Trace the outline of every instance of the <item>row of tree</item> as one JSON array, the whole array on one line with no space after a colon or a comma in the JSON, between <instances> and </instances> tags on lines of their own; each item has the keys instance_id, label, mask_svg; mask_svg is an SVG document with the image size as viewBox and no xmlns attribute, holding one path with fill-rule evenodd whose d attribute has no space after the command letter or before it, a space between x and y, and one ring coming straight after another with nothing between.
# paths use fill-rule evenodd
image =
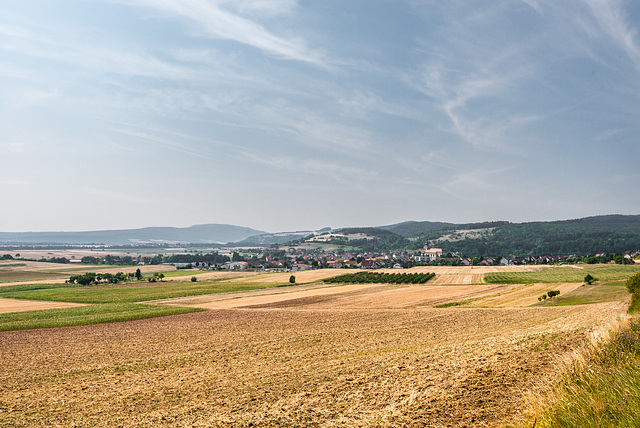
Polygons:
<instances>
[{"instance_id":1,"label":"row of tree","mask_svg":"<svg viewBox=\"0 0 640 428\"><path fill-rule=\"evenodd\" d=\"M435 273L390 273L368 272L357 272L359 273L345 274L339 276L328 278L323 281L326 283L378 283L401 284L423 284L435 276Z\"/></svg>"},{"instance_id":2,"label":"row of tree","mask_svg":"<svg viewBox=\"0 0 640 428\"><path fill-rule=\"evenodd\" d=\"M77 284L85 286L87 285L108 283L112 284L116 284L133 278L135 275L127 274L120 272L115 274L105 273L98 273L88 272L83 274L71 276L66 282L70 284Z\"/></svg>"}]
</instances>

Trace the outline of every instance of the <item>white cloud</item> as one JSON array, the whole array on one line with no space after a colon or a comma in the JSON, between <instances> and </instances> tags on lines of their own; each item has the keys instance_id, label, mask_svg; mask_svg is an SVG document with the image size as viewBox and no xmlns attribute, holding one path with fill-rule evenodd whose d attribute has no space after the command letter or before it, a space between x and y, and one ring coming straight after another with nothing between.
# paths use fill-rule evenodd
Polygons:
<instances>
[{"instance_id":1,"label":"white cloud","mask_svg":"<svg viewBox=\"0 0 640 428\"><path fill-rule=\"evenodd\" d=\"M636 68L640 71L640 47L636 38L637 34L636 30L630 28L628 21L621 3L617 1L584 0L591 10L593 17L599 25L600 29L613 40L614 44L626 53L629 58L634 64Z\"/></svg>"},{"instance_id":2,"label":"white cloud","mask_svg":"<svg viewBox=\"0 0 640 428\"><path fill-rule=\"evenodd\" d=\"M257 48L268 54L278 58L301 61L323 66L325 61L319 53L308 47L305 41L294 33L283 35L277 35L266 29L259 23L222 9L230 3L225 1L187 0L176 1L168 0L133 0L133 3L142 5L167 12L187 19L194 24L200 33L209 37L231 40ZM256 10L266 10L273 14L288 10L290 2L278 2L269 7L265 2L245 2L235 7L240 11L249 9Z\"/></svg>"}]
</instances>

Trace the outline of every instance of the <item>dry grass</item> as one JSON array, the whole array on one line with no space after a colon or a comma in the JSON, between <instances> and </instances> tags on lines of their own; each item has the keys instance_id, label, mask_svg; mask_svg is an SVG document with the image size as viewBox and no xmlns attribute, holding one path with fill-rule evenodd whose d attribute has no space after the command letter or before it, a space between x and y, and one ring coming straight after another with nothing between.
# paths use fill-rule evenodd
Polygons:
<instances>
[{"instance_id":1,"label":"dry grass","mask_svg":"<svg viewBox=\"0 0 640 428\"><path fill-rule=\"evenodd\" d=\"M521 307L530 306L538 303L538 298L550 290L559 290L563 296L580 287L581 283L549 284L540 284L519 285L505 292L498 295L488 297L479 301L472 302L469 306L484 307L514 307L519 306Z\"/></svg>"}]
</instances>

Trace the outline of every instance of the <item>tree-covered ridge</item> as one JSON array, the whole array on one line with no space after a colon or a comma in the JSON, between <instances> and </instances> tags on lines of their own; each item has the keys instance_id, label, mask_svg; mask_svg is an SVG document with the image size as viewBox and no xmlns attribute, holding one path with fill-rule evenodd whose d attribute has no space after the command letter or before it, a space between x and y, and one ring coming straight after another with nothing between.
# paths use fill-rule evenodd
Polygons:
<instances>
[{"instance_id":1,"label":"tree-covered ridge","mask_svg":"<svg viewBox=\"0 0 640 428\"><path fill-rule=\"evenodd\" d=\"M572 220L545 222L513 223L498 221L461 224L428 222L407 222L381 228L346 228L338 231L342 236L333 237L325 242L340 246L347 246L362 252L387 253L408 250L421 250L427 240L432 247L442 248L445 254L452 253L473 257L516 256L538 256L583 255L604 253L617 254L640 249L640 216L608 215ZM444 229L433 229L435 225L445 225ZM409 231L419 232L408 236ZM353 235L365 236L359 238Z\"/></svg>"},{"instance_id":2,"label":"tree-covered ridge","mask_svg":"<svg viewBox=\"0 0 640 428\"><path fill-rule=\"evenodd\" d=\"M412 221L405 222L393 225L379 227L379 229L386 230L407 238L418 236L433 231L438 231L442 230L453 229L457 227L457 225L452 223L423 221L420 222Z\"/></svg>"},{"instance_id":3,"label":"tree-covered ridge","mask_svg":"<svg viewBox=\"0 0 640 428\"><path fill-rule=\"evenodd\" d=\"M409 239L387 230L376 228L347 228L337 231L343 235L364 235L367 237L359 238L344 238L344 242L338 242L339 238L334 238L326 242L348 245L353 248L356 248L363 252L384 252L397 251L406 249L413 244Z\"/></svg>"},{"instance_id":4,"label":"tree-covered ridge","mask_svg":"<svg viewBox=\"0 0 640 428\"><path fill-rule=\"evenodd\" d=\"M499 254L516 256L565 255L576 254L619 253L640 248L640 216L623 216L611 215L564 221L520 223L509 223L495 228L491 234L486 234L480 238L454 241L439 240L432 233L429 237L447 252L457 252L470 256L483 256ZM439 237L445 236L443 231Z\"/></svg>"}]
</instances>

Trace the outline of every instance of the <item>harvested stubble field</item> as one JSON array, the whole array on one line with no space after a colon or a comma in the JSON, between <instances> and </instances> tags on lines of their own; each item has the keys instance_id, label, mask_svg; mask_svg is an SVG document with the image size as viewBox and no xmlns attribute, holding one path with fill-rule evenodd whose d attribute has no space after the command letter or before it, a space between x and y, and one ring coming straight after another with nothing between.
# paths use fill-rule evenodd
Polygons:
<instances>
[{"instance_id":1,"label":"harvested stubble field","mask_svg":"<svg viewBox=\"0 0 640 428\"><path fill-rule=\"evenodd\" d=\"M184 299L172 299L167 304L230 308L126 322L72 327L0 332L0 425L21 427L80 426L361 426L498 427L521 421L527 410L527 396L547 389L579 351L590 344L596 332L602 332L625 314L627 304L620 300L586 305L555 307L524 307L548 285L489 284L477 285L463 284L471 269L461 268L461 285L405 285L363 284L339 286L307 285ZM462 302L488 307L432 308L438 302ZM566 284L563 295L580 284ZM337 274L332 271L316 271L315 275Z\"/></svg>"}]
</instances>

